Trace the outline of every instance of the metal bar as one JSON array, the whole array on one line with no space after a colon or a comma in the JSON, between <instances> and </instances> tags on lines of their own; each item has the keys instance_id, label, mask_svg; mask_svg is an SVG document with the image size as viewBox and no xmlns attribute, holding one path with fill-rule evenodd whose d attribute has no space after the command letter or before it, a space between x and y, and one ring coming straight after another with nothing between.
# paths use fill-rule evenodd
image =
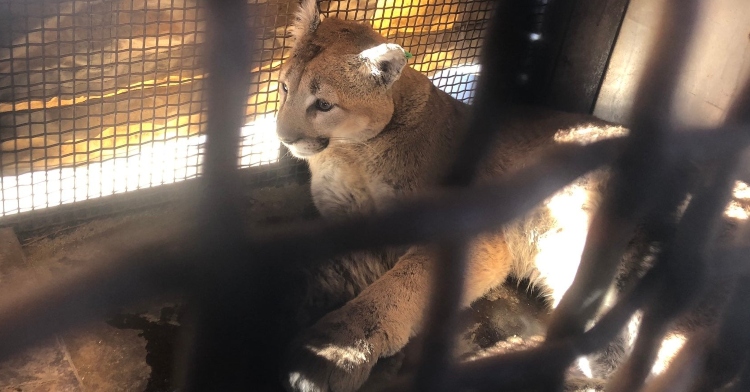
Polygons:
<instances>
[{"instance_id":1,"label":"metal bar","mask_svg":"<svg viewBox=\"0 0 750 392\"><path fill-rule=\"evenodd\" d=\"M689 340L671 362L669 368L655 378L644 387L643 392L689 392L694 391L693 386L697 378L701 376L701 368L705 359L705 354L710 336L704 330L702 333L698 333Z\"/></svg>"},{"instance_id":2,"label":"metal bar","mask_svg":"<svg viewBox=\"0 0 750 392\"><path fill-rule=\"evenodd\" d=\"M152 244L142 244L136 248L110 252L111 258L106 262L98 261L73 272L46 281L39 278L24 281L34 284L9 284L5 295L0 300L0 359L6 359L20 350L57 332L81 325L90 320L103 317L109 312L117 309L119 305L131 304L165 292L181 291L189 277L190 272L185 270L185 262L192 256L179 244L157 241Z\"/></svg>"},{"instance_id":3,"label":"metal bar","mask_svg":"<svg viewBox=\"0 0 750 392\"><path fill-rule=\"evenodd\" d=\"M189 292L190 325L184 330L192 336L182 338L185 345L181 349L184 360L179 371L186 391L231 390L233 385L252 385L251 357L246 349L248 337L242 327L245 314L233 313L228 305L241 298L253 301L242 288L256 283L260 278L251 275L245 285L237 283L229 274L253 260L240 251L243 229L240 211L239 166L240 130L244 123L250 83L250 64L252 49L252 34L248 25L248 3L243 0L212 0L207 3L208 88L207 92L208 118L202 181L205 187L197 216L201 224L193 237L197 241L200 255L193 266L196 272L209 278L201 281ZM228 346L226 341L234 341L234 345Z\"/></svg>"},{"instance_id":4,"label":"metal bar","mask_svg":"<svg viewBox=\"0 0 750 392\"><path fill-rule=\"evenodd\" d=\"M529 19L520 16L531 14L530 3L515 0L499 3L495 10L480 61L484 68L479 77L477 94L467 132L467 137L462 146L461 153L444 180L446 186L468 186L476 176L477 167L488 152L488 147L500 128L494 125L502 121L503 112L507 113L509 106L518 94L522 54L530 40L523 35L529 31ZM467 237L458 236L454 239L438 246L439 259L435 261L437 267L433 282L433 293L426 324L434 327L426 329L421 364L417 371L417 389L423 391L448 391L453 389L450 380L453 345L458 328L458 316L463 290L466 265Z\"/></svg>"},{"instance_id":5,"label":"metal bar","mask_svg":"<svg viewBox=\"0 0 750 392\"><path fill-rule=\"evenodd\" d=\"M451 238L459 230L469 235L495 229L545 198L568 181L612 159L621 143L606 141L584 147L568 146L552 151L546 159L503 182L475 190L455 189L438 198L423 197L385 214L338 223L320 222L259 233L251 240L243 242L237 251L243 261L254 259L257 264L285 261L320 259L348 251L392 244L405 244ZM254 264L237 264L231 259L205 256L198 248L194 235L177 233L170 238L180 239L175 245L141 245L131 256L115 254L109 263L91 265L84 273L62 276L55 282L33 288L13 290L18 296L0 298L0 321L0 335L4 344L0 353L6 356L25 343L47 336L55 328L63 328L92 318L103 309L115 309L164 288L179 287L202 280L235 278L241 281ZM210 269L199 268L196 259L201 262L209 260L213 263ZM543 177L552 180L543 184L530 179ZM19 326L34 325L40 328L27 330ZM98 301L92 302L91 295Z\"/></svg>"},{"instance_id":6,"label":"metal bar","mask_svg":"<svg viewBox=\"0 0 750 392\"><path fill-rule=\"evenodd\" d=\"M460 323L458 317L463 295L464 279L466 273L467 239L462 236L457 236L455 240L445 241L438 246L438 259L434 261L438 266L432 289L433 294L427 321L430 326L427 330L423 343L422 360L417 370L415 389L419 391L450 391L455 390L455 381L452 375L453 367L453 354Z\"/></svg>"},{"instance_id":7,"label":"metal bar","mask_svg":"<svg viewBox=\"0 0 750 392\"><path fill-rule=\"evenodd\" d=\"M532 30L529 15L534 11L529 9L532 2L516 0L498 2L493 14L493 20L482 50L481 63L484 70L480 75L477 84L476 97L468 129L467 137L451 170L443 181L446 186L467 186L472 182L478 165L483 161L500 129L496 124L502 124L512 104L523 95L522 60L530 40L527 33Z\"/></svg>"}]
</instances>

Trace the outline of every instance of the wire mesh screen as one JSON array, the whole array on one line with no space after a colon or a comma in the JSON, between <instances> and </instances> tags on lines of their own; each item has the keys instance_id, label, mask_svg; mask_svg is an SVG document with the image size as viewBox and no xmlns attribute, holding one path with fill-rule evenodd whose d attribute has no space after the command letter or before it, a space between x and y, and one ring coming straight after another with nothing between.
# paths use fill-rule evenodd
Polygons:
<instances>
[{"instance_id":1,"label":"wire mesh screen","mask_svg":"<svg viewBox=\"0 0 750 392\"><path fill-rule=\"evenodd\" d=\"M0 141L2 148L0 217L189 179L200 175L206 118L204 88L207 75L204 65L205 15L202 0L74 0L0 0ZM491 3L462 0L367 0L322 2L323 14L372 23L377 30L415 55L410 66L431 76L437 86L469 103L473 96L474 78L479 69L476 61ZM295 163L282 151L274 133L278 69L289 49L287 28L298 3L294 0L251 1L251 23L258 28L250 92L243 131L239 166L260 168L267 179L283 184Z\"/></svg>"}]
</instances>

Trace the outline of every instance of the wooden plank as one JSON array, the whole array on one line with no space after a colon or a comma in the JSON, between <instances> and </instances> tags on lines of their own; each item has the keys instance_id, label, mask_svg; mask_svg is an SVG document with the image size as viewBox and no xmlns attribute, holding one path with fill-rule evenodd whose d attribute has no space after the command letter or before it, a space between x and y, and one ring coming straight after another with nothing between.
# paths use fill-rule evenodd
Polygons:
<instances>
[{"instance_id":1,"label":"wooden plank","mask_svg":"<svg viewBox=\"0 0 750 392\"><path fill-rule=\"evenodd\" d=\"M722 123L731 104L738 91L750 75L750 3L746 0L714 0L702 2L697 25L685 67L673 72L680 72L680 79L674 95L675 100L671 117L672 122L679 126L712 127ZM598 98L594 114L604 119L630 125L632 107L639 81L645 69L647 57L657 37L662 9L668 3L664 0L632 0L625 19Z\"/></svg>"},{"instance_id":2,"label":"wooden plank","mask_svg":"<svg viewBox=\"0 0 750 392\"><path fill-rule=\"evenodd\" d=\"M0 363L0 391L69 392L80 392L84 391L77 375L76 370L68 359L65 349L60 340L56 338L52 338L33 347L28 348L20 354Z\"/></svg>"}]
</instances>

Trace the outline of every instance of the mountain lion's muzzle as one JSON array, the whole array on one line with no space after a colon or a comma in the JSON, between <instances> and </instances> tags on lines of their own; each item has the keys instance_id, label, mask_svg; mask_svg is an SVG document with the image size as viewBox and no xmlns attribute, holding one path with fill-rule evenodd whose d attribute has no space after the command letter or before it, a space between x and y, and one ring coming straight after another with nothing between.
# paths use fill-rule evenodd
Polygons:
<instances>
[{"instance_id":1,"label":"mountain lion's muzzle","mask_svg":"<svg viewBox=\"0 0 750 392\"><path fill-rule=\"evenodd\" d=\"M280 138L280 139L296 157L303 158L309 157L323 151L329 144L329 139L324 137L311 138L307 137L300 137L295 139L291 138Z\"/></svg>"}]
</instances>

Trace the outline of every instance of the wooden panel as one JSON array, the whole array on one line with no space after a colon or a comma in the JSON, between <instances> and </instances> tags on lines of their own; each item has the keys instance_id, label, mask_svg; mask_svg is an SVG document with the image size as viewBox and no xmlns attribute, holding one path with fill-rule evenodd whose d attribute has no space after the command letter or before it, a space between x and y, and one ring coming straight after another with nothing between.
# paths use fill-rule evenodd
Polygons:
<instances>
[{"instance_id":1,"label":"wooden panel","mask_svg":"<svg viewBox=\"0 0 750 392\"><path fill-rule=\"evenodd\" d=\"M594 1L577 1L571 11L569 26L566 31L549 85L545 103L549 106L563 110L584 113L591 113L604 75L609 58L628 4L629 0L594 0Z\"/></svg>"},{"instance_id":2,"label":"wooden panel","mask_svg":"<svg viewBox=\"0 0 750 392\"><path fill-rule=\"evenodd\" d=\"M676 92L672 116L674 124L686 126L714 126L722 122L733 99L750 74L750 3L746 0L712 0L701 2L702 8L696 35L692 43L687 66L682 70L674 70L681 73L681 80ZM596 104L594 114L604 119L629 125L631 110L638 82L646 64L646 58L657 34L660 13L665 0L631 0L603 85Z\"/></svg>"}]
</instances>

